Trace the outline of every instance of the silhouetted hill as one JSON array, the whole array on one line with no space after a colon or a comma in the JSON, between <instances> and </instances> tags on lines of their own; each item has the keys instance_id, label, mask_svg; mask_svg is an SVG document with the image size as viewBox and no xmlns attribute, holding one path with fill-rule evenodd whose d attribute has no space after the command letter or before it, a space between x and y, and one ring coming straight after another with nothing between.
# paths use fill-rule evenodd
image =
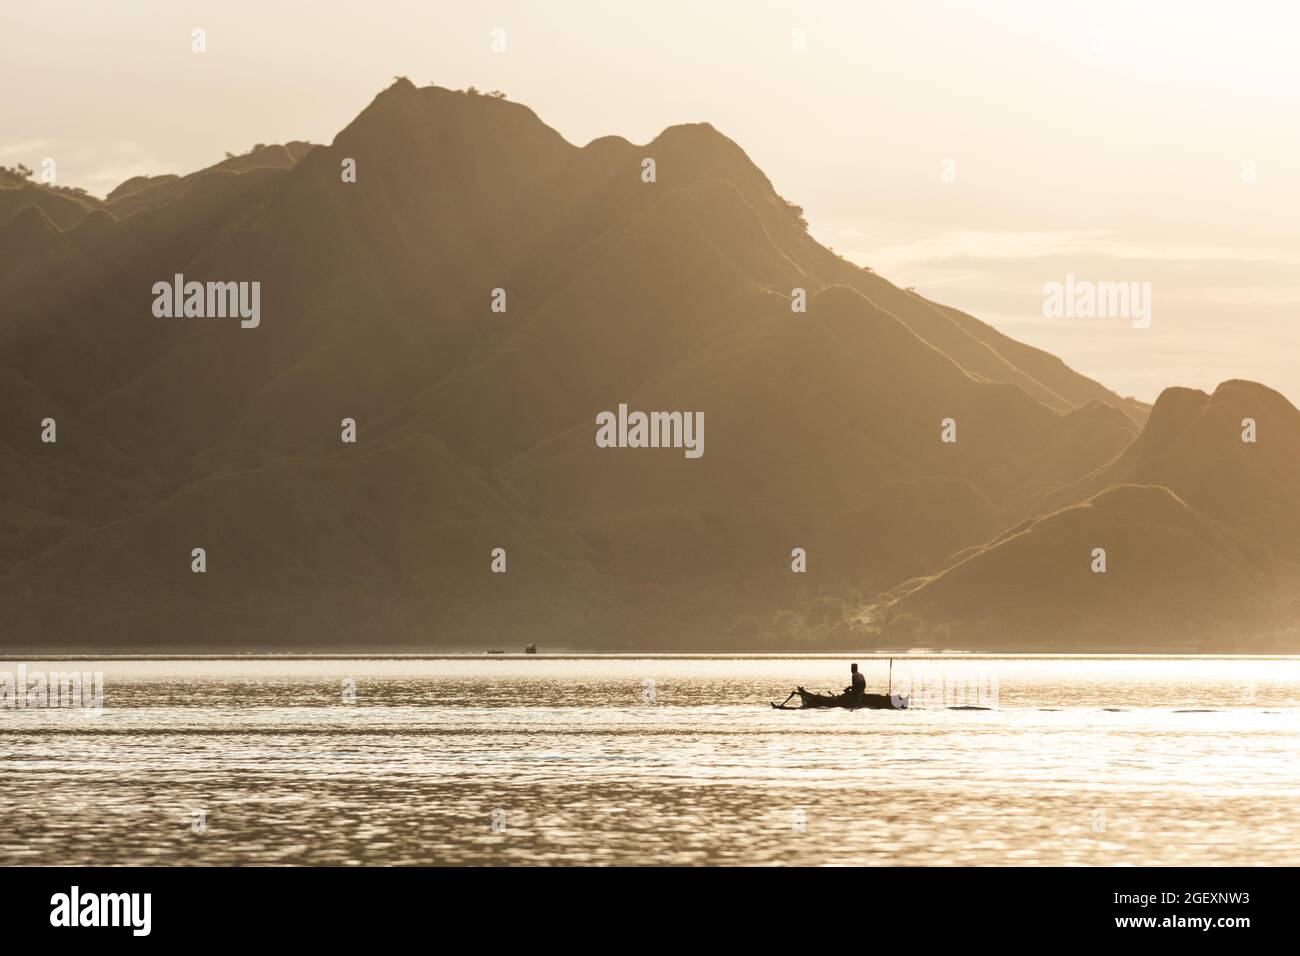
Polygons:
<instances>
[{"instance_id":1,"label":"silhouetted hill","mask_svg":"<svg viewBox=\"0 0 1300 956\"><path fill-rule=\"evenodd\" d=\"M185 176L139 177L80 209L29 184L0 194L0 297L15 305L0 321L0 387L14 412L2 432L6 509L0 521L0 584L7 647L253 648L514 646L731 648L894 645L939 627L952 647L1057 648L1066 636L1138 649L1185 631L1178 589L1234 642L1269 641L1277 616L1253 609L1231 617L1233 601L1285 604L1290 551L1267 528L1271 508L1286 508L1298 437L1284 409L1258 399L1263 456L1206 463L1192 452L1221 416L1171 398L1171 416L1117 396L1048 355L842 260L808 235L800 213L734 143L706 123L670 127L645 146L610 136L577 148L516 102L397 81L327 145L264 146ZM1084 632L1075 619L1075 543L1099 520L1121 553L1135 535L1146 559L1196 540L1171 582L1151 562L1129 583L1132 559L1115 558L1112 614L1130 614L1142 587L1165 587L1163 603L1137 613L1130 631ZM151 287L180 273L190 280L261 282L261 323L252 330L229 318L155 318ZM705 452L596 447L596 415L623 403L634 410L703 412ZM1015 604L1013 577L1025 571L1061 579ZM1226 497L1236 480L1277 496L1234 511ZM1106 491L1129 482L1166 485L1170 492ZM58 419L58 443L41 442L41 420ZM340 442L342 418L357 420L357 444ZM192 548L207 549L207 573L190 572ZM508 573L490 573L496 547L508 551ZM807 573L791 571L793 549L807 550ZM492 311L493 289L506 290L506 312ZM1060 630L1043 629L1055 605L1064 617ZM1209 627L1196 631L1197 646L1217 646ZM807 311L792 311L794 290L806 290ZM642 181L643 159L655 159L655 182Z\"/></svg>"},{"instance_id":2,"label":"silhouetted hill","mask_svg":"<svg viewBox=\"0 0 1300 956\"><path fill-rule=\"evenodd\" d=\"M1270 646L1279 651L1294 643L1294 614L1300 606L1300 575L1270 552L1197 512L1166 487L1118 485L1088 500L1031 522L973 551L935 576L912 582L898 599L872 608L873 626L914 646L972 649L990 646L1031 646L1054 651L1110 649L1186 651L1213 647L1226 651ZM1105 550L1106 570L1095 570L1095 549Z\"/></svg>"},{"instance_id":3,"label":"silhouetted hill","mask_svg":"<svg viewBox=\"0 0 1300 956\"><path fill-rule=\"evenodd\" d=\"M1186 388L1166 388L1153 407L1145 430L1113 462L1064 488L1054 498L1060 501L1080 498L1117 483L1164 484L1193 507L1220 522L1263 543L1287 558L1300 559L1300 412L1282 395L1257 383L1235 380L1221 383L1212 395ZM1255 423L1255 442L1242 441L1247 418Z\"/></svg>"}]
</instances>

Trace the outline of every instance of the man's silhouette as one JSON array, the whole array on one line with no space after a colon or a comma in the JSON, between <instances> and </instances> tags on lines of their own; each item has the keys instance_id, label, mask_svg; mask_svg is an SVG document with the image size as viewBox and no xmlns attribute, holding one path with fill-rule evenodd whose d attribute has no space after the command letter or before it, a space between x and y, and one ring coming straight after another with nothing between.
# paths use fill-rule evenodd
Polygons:
<instances>
[{"instance_id":1,"label":"man's silhouette","mask_svg":"<svg viewBox=\"0 0 1300 956\"><path fill-rule=\"evenodd\" d=\"M865 677L859 672L857 663L853 663L851 666L852 681L850 686L845 689L844 693L850 696L851 702L855 705L860 702L862 697L865 692Z\"/></svg>"}]
</instances>

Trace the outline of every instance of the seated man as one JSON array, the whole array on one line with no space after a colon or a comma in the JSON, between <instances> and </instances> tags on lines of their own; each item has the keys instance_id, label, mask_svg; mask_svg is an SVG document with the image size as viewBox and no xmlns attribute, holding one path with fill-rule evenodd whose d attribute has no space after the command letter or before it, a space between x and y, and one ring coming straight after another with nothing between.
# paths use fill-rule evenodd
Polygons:
<instances>
[{"instance_id":1,"label":"seated man","mask_svg":"<svg viewBox=\"0 0 1300 956\"><path fill-rule=\"evenodd\" d=\"M859 672L857 663L853 663L851 666L852 681L850 686L845 689L844 693L851 696L855 702L860 700L865 691L865 677Z\"/></svg>"}]
</instances>

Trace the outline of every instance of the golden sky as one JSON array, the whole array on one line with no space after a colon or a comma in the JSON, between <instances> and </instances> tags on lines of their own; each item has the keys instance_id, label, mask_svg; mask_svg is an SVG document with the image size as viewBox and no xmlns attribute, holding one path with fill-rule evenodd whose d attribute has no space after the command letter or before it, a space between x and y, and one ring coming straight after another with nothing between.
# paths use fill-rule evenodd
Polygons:
<instances>
[{"instance_id":1,"label":"golden sky","mask_svg":"<svg viewBox=\"0 0 1300 956\"><path fill-rule=\"evenodd\" d=\"M331 139L395 75L446 86L504 90L577 145L610 133L642 143L676 122L708 121L740 144L787 198L804 207L814 235L849 258L1049 351L1122 393L1149 400L1170 383L1206 388L1233 376L1260 380L1300 402L1300 5L1279 3L1053 3L679 2L482 2L291 0L47 2L0 8L0 164L57 162L58 181L102 194L132 174L191 171L260 142ZM1086 280L1152 282L1151 328L1135 329L1126 320L1044 318L1042 286L1069 273ZM191 52L192 29L207 30L207 53ZM506 50L492 52L492 30L505 30Z\"/></svg>"}]
</instances>

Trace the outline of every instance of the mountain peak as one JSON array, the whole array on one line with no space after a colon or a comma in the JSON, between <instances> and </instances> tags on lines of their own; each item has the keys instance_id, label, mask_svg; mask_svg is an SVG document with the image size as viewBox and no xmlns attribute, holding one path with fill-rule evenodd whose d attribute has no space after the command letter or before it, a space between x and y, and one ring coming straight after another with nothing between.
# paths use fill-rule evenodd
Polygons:
<instances>
[{"instance_id":1,"label":"mountain peak","mask_svg":"<svg viewBox=\"0 0 1300 956\"><path fill-rule=\"evenodd\" d=\"M32 242L56 240L60 230L43 209L36 205L28 205L23 207L2 226L5 237L15 242Z\"/></svg>"},{"instance_id":2,"label":"mountain peak","mask_svg":"<svg viewBox=\"0 0 1300 956\"><path fill-rule=\"evenodd\" d=\"M363 111L335 137L334 144L395 150L411 145L398 138L419 138L462 151L472 151L483 148L530 149L540 142L575 149L527 107L498 95L482 93L474 89L459 91L433 85L418 88L407 78L399 77L393 84L381 91Z\"/></svg>"},{"instance_id":3,"label":"mountain peak","mask_svg":"<svg viewBox=\"0 0 1300 956\"><path fill-rule=\"evenodd\" d=\"M1217 421L1218 417L1225 414L1234 421L1241 416L1255 417L1268 412L1296 411L1286 398L1271 388L1249 380L1235 379L1221 382L1211 395L1197 389L1174 386L1162 391L1153 406L1147 425L1133 451L1147 459L1163 454L1181 435L1198 425L1205 416L1210 415Z\"/></svg>"},{"instance_id":4,"label":"mountain peak","mask_svg":"<svg viewBox=\"0 0 1300 956\"><path fill-rule=\"evenodd\" d=\"M679 142L695 144L714 142L722 142L735 146L734 142L720 132L711 124L707 122L674 124L665 128L652 142L656 143Z\"/></svg>"},{"instance_id":5,"label":"mountain peak","mask_svg":"<svg viewBox=\"0 0 1300 956\"><path fill-rule=\"evenodd\" d=\"M1211 403L1228 402L1235 404L1259 403L1269 406L1285 405L1293 407L1283 395L1270 387L1254 381L1242 379L1230 379L1220 383L1208 398Z\"/></svg>"},{"instance_id":6,"label":"mountain peak","mask_svg":"<svg viewBox=\"0 0 1300 956\"><path fill-rule=\"evenodd\" d=\"M725 178L741 179L735 184L743 186L744 180L754 178L763 183L766 189L772 189L768 179L738 144L707 122L699 122L668 126L645 147L649 151L658 151L670 157L687 156L695 168Z\"/></svg>"}]
</instances>

